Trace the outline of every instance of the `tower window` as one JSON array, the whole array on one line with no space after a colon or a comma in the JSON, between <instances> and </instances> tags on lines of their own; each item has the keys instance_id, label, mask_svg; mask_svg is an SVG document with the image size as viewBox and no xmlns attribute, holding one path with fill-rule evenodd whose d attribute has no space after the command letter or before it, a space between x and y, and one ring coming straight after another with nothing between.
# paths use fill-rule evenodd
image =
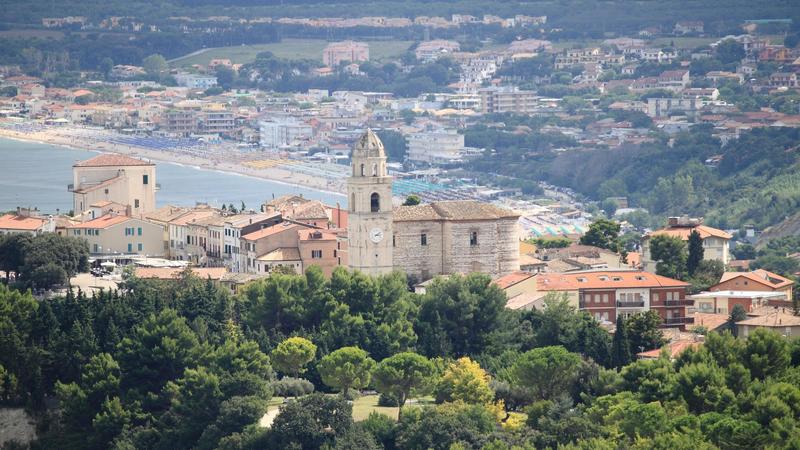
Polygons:
<instances>
[{"instance_id":1,"label":"tower window","mask_svg":"<svg viewBox=\"0 0 800 450\"><path fill-rule=\"evenodd\" d=\"M478 234L476 231L472 231L470 235L470 246L477 246L478 244Z\"/></svg>"},{"instance_id":2,"label":"tower window","mask_svg":"<svg viewBox=\"0 0 800 450\"><path fill-rule=\"evenodd\" d=\"M420 236L421 247L422 246L427 246L427 234L423 233Z\"/></svg>"},{"instance_id":3,"label":"tower window","mask_svg":"<svg viewBox=\"0 0 800 450\"><path fill-rule=\"evenodd\" d=\"M377 193L372 193L370 198L371 208L371 212L379 212L380 210L380 201L379 194Z\"/></svg>"},{"instance_id":4,"label":"tower window","mask_svg":"<svg viewBox=\"0 0 800 450\"><path fill-rule=\"evenodd\" d=\"M355 211L355 207L356 203L355 198L355 193L352 193L351 196L350 205L350 209L351 211Z\"/></svg>"},{"instance_id":5,"label":"tower window","mask_svg":"<svg viewBox=\"0 0 800 450\"><path fill-rule=\"evenodd\" d=\"M366 165L362 164L360 166L360 174L361 176L365 176L365 166Z\"/></svg>"},{"instance_id":6,"label":"tower window","mask_svg":"<svg viewBox=\"0 0 800 450\"><path fill-rule=\"evenodd\" d=\"M372 175L373 177L378 176L378 167L377 163L374 163L372 167Z\"/></svg>"},{"instance_id":7,"label":"tower window","mask_svg":"<svg viewBox=\"0 0 800 450\"><path fill-rule=\"evenodd\" d=\"M143 177L143 183L144 185L148 185L149 183L149 178L147 174L144 174Z\"/></svg>"}]
</instances>

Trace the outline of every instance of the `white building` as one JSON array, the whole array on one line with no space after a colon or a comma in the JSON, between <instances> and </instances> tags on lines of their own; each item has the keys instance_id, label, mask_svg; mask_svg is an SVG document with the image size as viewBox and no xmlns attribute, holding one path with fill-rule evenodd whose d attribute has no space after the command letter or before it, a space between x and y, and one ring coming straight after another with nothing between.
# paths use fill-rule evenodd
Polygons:
<instances>
[{"instance_id":1,"label":"white building","mask_svg":"<svg viewBox=\"0 0 800 450\"><path fill-rule=\"evenodd\" d=\"M313 136L313 130L311 126L296 120L287 118L276 118L269 121L263 121L259 122L259 127L260 133L259 140L262 147L275 149L290 146L295 146L302 142L307 141Z\"/></svg>"},{"instance_id":2,"label":"white building","mask_svg":"<svg viewBox=\"0 0 800 450\"><path fill-rule=\"evenodd\" d=\"M214 76L185 73L179 73L174 76L179 86L186 87L192 89L207 89L217 85L217 78Z\"/></svg>"},{"instance_id":3,"label":"white building","mask_svg":"<svg viewBox=\"0 0 800 450\"><path fill-rule=\"evenodd\" d=\"M425 163L433 165L449 163L460 158L464 149L464 135L460 134L455 130L435 130L431 131L422 131L407 135L407 150L406 157L409 161Z\"/></svg>"}]
</instances>

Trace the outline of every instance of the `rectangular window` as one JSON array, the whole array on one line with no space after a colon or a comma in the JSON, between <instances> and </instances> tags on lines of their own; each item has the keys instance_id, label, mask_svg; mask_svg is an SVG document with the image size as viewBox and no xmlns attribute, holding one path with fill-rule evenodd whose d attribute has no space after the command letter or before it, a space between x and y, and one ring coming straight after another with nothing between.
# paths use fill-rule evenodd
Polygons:
<instances>
[{"instance_id":1,"label":"rectangular window","mask_svg":"<svg viewBox=\"0 0 800 450\"><path fill-rule=\"evenodd\" d=\"M472 231L470 235L470 246L477 246L478 244L478 234L476 231Z\"/></svg>"},{"instance_id":2,"label":"rectangular window","mask_svg":"<svg viewBox=\"0 0 800 450\"><path fill-rule=\"evenodd\" d=\"M673 293L671 292L667 292L666 295L666 300L671 301L669 300L673 300Z\"/></svg>"},{"instance_id":3,"label":"rectangular window","mask_svg":"<svg viewBox=\"0 0 800 450\"><path fill-rule=\"evenodd\" d=\"M142 243L138 243L138 247L137 245L138 251L143 251L143 245Z\"/></svg>"},{"instance_id":4,"label":"rectangular window","mask_svg":"<svg viewBox=\"0 0 800 450\"><path fill-rule=\"evenodd\" d=\"M130 253L132 253L132 245L133 244L129 243L127 245L127 251Z\"/></svg>"},{"instance_id":5,"label":"rectangular window","mask_svg":"<svg viewBox=\"0 0 800 450\"><path fill-rule=\"evenodd\" d=\"M149 183L149 176L146 174L144 174L143 177L143 183L144 185L148 185Z\"/></svg>"},{"instance_id":6,"label":"rectangular window","mask_svg":"<svg viewBox=\"0 0 800 450\"><path fill-rule=\"evenodd\" d=\"M427 246L427 234L423 233L422 233L420 237L421 246Z\"/></svg>"},{"instance_id":7,"label":"rectangular window","mask_svg":"<svg viewBox=\"0 0 800 450\"><path fill-rule=\"evenodd\" d=\"M139 204L139 199L135 199L134 204L134 206L135 208L139 208L140 202Z\"/></svg>"},{"instance_id":8,"label":"rectangular window","mask_svg":"<svg viewBox=\"0 0 800 450\"><path fill-rule=\"evenodd\" d=\"M97 253L99 252L99 248L98 244L94 244L94 252Z\"/></svg>"},{"instance_id":9,"label":"rectangular window","mask_svg":"<svg viewBox=\"0 0 800 450\"><path fill-rule=\"evenodd\" d=\"M312 250L312 258L317 259L322 258L322 250Z\"/></svg>"},{"instance_id":10,"label":"rectangular window","mask_svg":"<svg viewBox=\"0 0 800 450\"><path fill-rule=\"evenodd\" d=\"M607 294L603 294L602 299L603 303L608 303L609 301L609 295Z\"/></svg>"},{"instance_id":11,"label":"rectangular window","mask_svg":"<svg viewBox=\"0 0 800 450\"><path fill-rule=\"evenodd\" d=\"M139 226L137 230L138 236L142 236L142 228L140 227Z\"/></svg>"},{"instance_id":12,"label":"rectangular window","mask_svg":"<svg viewBox=\"0 0 800 450\"><path fill-rule=\"evenodd\" d=\"M652 302L659 302L659 293L656 292L652 294Z\"/></svg>"}]
</instances>

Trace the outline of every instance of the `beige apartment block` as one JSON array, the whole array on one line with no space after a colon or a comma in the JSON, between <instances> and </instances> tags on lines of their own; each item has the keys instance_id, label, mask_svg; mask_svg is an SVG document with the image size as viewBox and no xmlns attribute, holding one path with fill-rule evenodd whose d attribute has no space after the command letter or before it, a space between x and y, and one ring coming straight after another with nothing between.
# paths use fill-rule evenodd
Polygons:
<instances>
[{"instance_id":1,"label":"beige apartment block","mask_svg":"<svg viewBox=\"0 0 800 450\"><path fill-rule=\"evenodd\" d=\"M139 217L156 209L156 194L158 187L156 180L156 167L154 163L121 155L107 154L102 154L87 160L78 163L73 166L73 183L68 185L68 190L73 193L73 214L77 216L89 209L94 204L107 201L125 205L129 215Z\"/></svg>"},{"instance_id":2,"label":"beige apartment block","mask_svg":"<svg viewBox=\"0 0 800 450\"><path fill-rule=\"evenodd\" d=\"M67 227L67 235L87 240L91 254L98 255L118 254L123 255L129 255L134 254L152 256L165 256L163 238L163 227L145 220L112 214L108 215Z\"/></svg>"}]
</instances>

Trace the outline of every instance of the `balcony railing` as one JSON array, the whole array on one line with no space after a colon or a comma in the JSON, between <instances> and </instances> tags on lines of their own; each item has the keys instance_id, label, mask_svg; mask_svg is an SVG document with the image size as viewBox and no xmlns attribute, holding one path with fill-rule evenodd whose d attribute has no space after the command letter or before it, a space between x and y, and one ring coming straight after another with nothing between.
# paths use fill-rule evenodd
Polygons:
<instances>
[{"instance_id":1,"label":"balcony railing","mask_svg":"<svg viewBox=\"0 0 800 450\"><path fill-rule=\"evenodd\" d=\"M675 317L671 318L664 319L663 326L678 326L690 324L694 324L694 317Z\"/></svg>"},{"instance_id":2,"label":"balcony railing","mask_svg":"<svg viewBox=\"0 0 800 450\"><path fill-rule=\"evenodd\" d=\"M694 301L690 299L680 299L676 300L666 300L664 301L664 305L669 307L672 306L692 306L694 305Z\"/></svg>"},{"instance_id":3,"label":"balcony railing","mask_svg":"<svg viewBox=\"0 0 800 450\"><path fill-rule=\"evenodd\" d=\"M618 308L640 308L644 307L644 300L637 300L627 301L617 300L616 304Z\"/></svg>"}]
</instances>

